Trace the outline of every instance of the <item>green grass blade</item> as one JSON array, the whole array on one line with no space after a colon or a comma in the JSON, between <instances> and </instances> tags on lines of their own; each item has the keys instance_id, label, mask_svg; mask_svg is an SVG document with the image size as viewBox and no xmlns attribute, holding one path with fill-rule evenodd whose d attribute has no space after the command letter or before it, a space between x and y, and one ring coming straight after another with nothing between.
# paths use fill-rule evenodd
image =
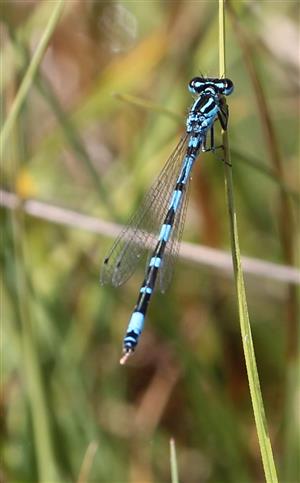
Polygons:
<instances>
[{"instance_id":1,"label":"green grass blade","mask_svg":"<svg viewBox=\"0 0 300 483\"><path fill-rule=\"evenodd\" d=\"M176 451L175 444L175 440L172 438L170 441L170 457L171 477L171 482L174 483L179 483L178 469L177 462Z\"/></svg>"},{"instance_id":2,"label":"green grass blade","mask_svg":"<svg viewBox=\"0 0 300 483\"><path fill-rule=\"evenodd\" d=\"M32 295L30 273L30 269L27 262L28 258L28 252L27 239L25 229L25 219L24 214L21 209L13 213L10 220L12 236L13 269L15 282L15 292L16 298L15 303L20 323L20 342L22 349L22 366L20 370L26 383L25 388L31 420L33 437L33 441L29 442L33 445L38 476L38 481L45 483L52 481L60 481L60 475L56 462L51 434L51 418L48 409L46 399L46 394L41 367L41 357L39 353L38 343L35 331L34 302ZM21 146L17 138L14 146Z\"/></svg>"},{"instance_id":3,"label":"green grass blade","mask_svg":"<svg viewBox=\"0 0 300 483\"><path fill-rule=\"evenodd\" d=\"M50 39L58 22L66 0L58 0L38 45L23 79L6 120L2 128L0 135L0 141L1 153L3 153L6 142L19 114L26 97L33 82L39 65L41 62Z\"/></svg>"},{"instance_id":4,"label":"green grass blade","mask_svg":"<svg viewBox=\"0 0 300 483\"><path fill-rule=\"evenodd\" d=\"M125 102L137 107L141 107L143 109L150 110L158 113L163 114L175 121L183 125L184 120L182 116L178 114L167 108L162 107L161 105L141 97L129 94L123 93L116 93L115 96L118 99Z\"/></svg>"},{"instance_id":5,"label":"green grass blade","mask_svg":"<svg viewBox=\"0 0 300 483\"><path fill-rule=\"evenodd\" d=\"M241 264L236 212L234 197L232 173L228 135L228 131L222 131L222 138L224 149L225 184L227 205L228 209L230 228L233 264L237 295L239 316L243 347L251 397L260 449L266 480L269 483L278 481L266 419L256 362L248 311L243 275ZM219 0L219 71L220 77L225 75L226 68L225 53L225 27L224 0Z\"/></svg>"},{"instance_id":6,"label":"green grass blade","mask_svg":"<svg viewBox=\"0 0 300 483\"><path fill-rule=\"evenodd\" d=\"M91 469L98 447L98 445L96 441L92 441L88 446L87 450L86 450L78 478L77 483L88 483Z\"/></svg>"}]
</instances>

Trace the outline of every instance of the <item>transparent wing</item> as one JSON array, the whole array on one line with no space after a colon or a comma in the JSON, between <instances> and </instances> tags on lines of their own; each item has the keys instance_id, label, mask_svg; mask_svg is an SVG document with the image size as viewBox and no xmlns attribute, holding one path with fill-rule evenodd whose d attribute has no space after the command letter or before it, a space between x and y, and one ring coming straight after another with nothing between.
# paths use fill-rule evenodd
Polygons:
<instances>
[{"instance_id":1,"label":"transparent wing","mask_svg":"<svg viewBox=\"0 0 300 483\"><path fill-rule=\"evenodd\" d=\"M185 188L180 207L177 209L174 221L174 225L171 234L170 238L166 246L162 264L159 271L158 278L159 276L159 281L158 285L159 289L162 293L165 292L171 281L173 275L176 258L177 258L184 227L188 203L190 188L190 176L185 186Z\"/></svg>"},{"instance_id":2,"label":"transparent wing","mask_svg":"<svg viewBox=\"0 0 300 483\"><path fill-rule=\"evenodd\" d=\"M158 233L169 206L171 195L181 168L182 160L186 150L188 136L186 134L180 141L166 163L160 174L144 198L140 206L129 222L128 226L125 227L115 241L107 256L104 260L101 271L100 280L102 284L111 284L115 286L122 285L133 273L139 261L148 250L154 246Z\"/></svg>"}]
</instances>

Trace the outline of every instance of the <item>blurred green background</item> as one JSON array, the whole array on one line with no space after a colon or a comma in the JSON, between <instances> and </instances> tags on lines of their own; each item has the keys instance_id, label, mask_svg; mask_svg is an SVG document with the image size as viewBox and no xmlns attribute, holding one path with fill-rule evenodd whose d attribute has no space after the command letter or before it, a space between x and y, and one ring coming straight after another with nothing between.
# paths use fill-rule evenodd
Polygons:
<instances>
[{"instance_id":1,"label":"blurred green background","mask_svg":"<svg viewBox=\"0 0 300 483\"><path fill-rule=\"evenodd\" d=\"M170 482L169 439L175 438L180 482L259 482L264 480L242 350L233 277L225 272L178 259L174 278L168 293L153 297L140 346L126 367L119 366L122 340L143 276L143 267L120 289L99 286L99 267L113 240L107 236L24 214L22 200L35 199L109 221L126 223L183 133L185 115L192 101L186 83L196 75L218 76L218 6L216 1L67 1L61 17L13 131L1 157L1 189L16 194L21 201L15 211L1 206L1 314L2 336L1 397L2 462L1 481L137 483ZM248 1L227 3L227 75L235 82L235 92L229 99L232 158L241 248L244 255L280 264L295 265L299 240L299 115L299 2L256 2ZM245 279L257 361L276 466L282 483L299 482L299 393L297 303L297 286L252 274ZM54 1L1 2L1 86L3 123L54 6ZM226 251L230 250L222 164L208 153L195 165L184 239ZM142 102L141 107L119 95L132 94ZM156 106L174 113L174 117L159 111Z\"/></svg>"}]
</instances>

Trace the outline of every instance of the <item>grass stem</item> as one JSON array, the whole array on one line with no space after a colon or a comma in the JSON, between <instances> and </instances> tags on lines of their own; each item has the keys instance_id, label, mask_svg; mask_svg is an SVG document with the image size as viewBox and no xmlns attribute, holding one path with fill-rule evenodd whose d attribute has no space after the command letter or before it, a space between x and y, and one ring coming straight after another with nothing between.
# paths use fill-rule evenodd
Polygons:
<instances>
[{"instance_id":1,"label":"grass stem","mask_svg":"<svg viewBox=\"0 0 300 483\"><path fill-rule=\"evenodd\" d=\"M266 481L269 483L274 483L278 481L274 461L270 439L267 426L263 401L257 368L248 311L241 260L237 224L237 219L234 198L232 171L228 135L228 131L222 131L222 141L224 148L225 187L230 227L232 254L233 265L238 303L239 316L243 347L244 354L255 421ZM220 77L225 76L226 71L225 52L225 27L224 0L219 0L219 71Z\"/></svg>"},{"instance_id":2,"label":"grass stem","mask_svg":"<svg viewBox=\"0 0 300 483\"><path fill-rule=\"evenodd\" d=\"M170 456L171 476L171 482L174 483L179 483L178 470L176 454L175 441L172 437L170 440Z\"/></svg>"}]
</instances>

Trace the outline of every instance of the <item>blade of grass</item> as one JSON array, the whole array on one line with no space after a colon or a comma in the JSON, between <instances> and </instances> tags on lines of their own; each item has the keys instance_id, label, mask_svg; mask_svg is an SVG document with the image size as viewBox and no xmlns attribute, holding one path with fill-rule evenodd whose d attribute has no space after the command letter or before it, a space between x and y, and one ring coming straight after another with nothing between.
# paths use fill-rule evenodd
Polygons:
<instances>
[{"instance_id":1,"label":"blade of grass","mask_svg":"<svg viewBox=\"0 0 300 483\"><path fill-rule=\"evenodd\" d=\"M34 294L32 290L28 248L27 243L26 222L25 215L20 203L18 208L11 215L11 219L9 223L11 230L12 261L14 285L13 291L20 329L20 343L22 348L20 373L21 379L24 383L24 391L29 410L33 437L31 442L34 453L35 463L37 470L38 482L60 481L60 476L55 457L51 431L51 420L46 401L46 394L41 366L41 359L35 327L37 321L33 307L35 303ZM24 126L23 109L21 115L17 120L17 124L12 132L13 136L12 142L13 150L11 163L15 163L15 172L18 172L18 164L22 157L22 137L20 125Z\"/></svg>"},{"instance_id":2,"label":"blade of grass","mask_svg":"<svg viewBox=\"0 0 300 483\"><path fill-rule=\"evenodd\" d=\"M37 343L34 328L32 324L32 299L28 289L30 282L27 266L26 240L23 211L19 208L12 216L12 228L15 276L16 284L16 302L21 328L21 335L23 363L24 367L20 369L24 371L26 383L26 389L33 431L35 457L39 481L60 481L60 476L56 464L50 429L50 423L40 365ZM51 36L61 15L65 0L59 0L55 6L33 57L23 77L21 84L0 134L1 158L3 154L5 145L10 135L19 132L17 122L28 93L36 74L39 65L42 59ZM12 143L13 149L21 149L21 143L19 138ZM16 152L15 160L23 159L21 152Z\"/></svg>"},{"instance_id":3,"label":"blade of grass","mask_svg":"<svg viewBox=\"0 0 300 483\"><path fill-rule=\"evenodd\" d=\"M58 0L46 26L42 36L26 72L8 115L0 133L0 150L1 156L3 155L6 142L19 114L26 97L33 82L39 65L41 62L51 37L59 20L61 14L66 0Z\"/></svg>"},{"instance_id":4,"label":"blade of grass","mask_svg":"<svg viewBox=\"0 0 300 483\"><path fill-rule=\"evenodd\" d=\"M166 115L178 123L183 124L184 120L182 116L176 113L169 109L162 107L160 104L150 101L147 99L129 94L123 93L115 93L115 97L120 100L129 104L162 114Z\"/></svg>"},{"instance_id":5,"label":"blade of grass","mask_svg":"<svg viewBox=\"0 0 300 483\"><path fill-rule=\"evenodd\" d=\"M257 368L250 324L242 269L241 265L236 213L234 198L233 184L229 146L228 131L222 131L222 141L224 148L224 168L226 197L230 226L233 265L235 278L241 332L244 354L255 421L266 481L274 483L278 481L276 471L270 439L268 431L263 401ZM219 0L219 73L220 77L225 76L226 65L225 52L225 25L224 0Z\"/></svg>"},{"instance_id":6,"label":"blade of grass","mask_svg":"<svg viewBox=\"0 0 300 483\"><path fill-rule=\"evenodd\" d=\"M28 13L30 10L30 15L26 16L18 25L14 24L14 31L17 38L21 40L24 44L28 45L32 36L32 32L42 32L46 25L53 9L53 2L46 1L48 2L35 2L34 6L28 6ZM1 43L0 56L5 64L5 70L1 71L0 95L4 96L5 92L7 88L13 80L16 69L18 69L23 60L14 54L14 46L9 42L5 42L5 34ZM18 13L19 9L15 8L14 2L2 1L1 6L5 3L5 5L1 12L1 20L3 23L3 27L13 16L13 15ZM71 2L66 2L61 18L65 18L74 7ZM17 5L20 6L20 1Z\"/></svg>"},{"instance_id":7,"label":"blade of grass","mask_svg":"<svg viewBox=\"0 0 300 483\"><path fill-rule=\"evenodd\" d=\"M253 50L241 25L236 16L235 11L230 2L228 10L234 27L234 31L236 35L242 50L245 63L253 88L257 103L257 109L270 161L273 167L273 171L277 178L285 184L285 171L279 141L266 98L262 83L256 65ZM286 263L293 266L295 257L293 241L295 238L295 220L289 202L286 191L282 188L279 193L278 225L283 255ZM293 287L290 287L288 297L286 311L288 324L287 325L287 331L288 337L286 354L288 359L292 361L297 355L298 314L299 309L297 295Z\"/></svg>"},{"instance_id":8,"label":"blade of grass","mask_svg":"<svg viewBox=\"0 0 300 483\"><path fill-rule=\"evenodd\" d=\"M243 53L243 57L253 88L257 104L257 110L260 121L269 158L275 176L281 181L278 202L278 224L283 256L286 263L294 266L296 255L295 249L297 236L295 218L290 205L287 193L283 188L286 179L284 165L278 136L274 124L256 63L256 58L254 54L256 47L249 39L235 11L235 5L229 4L229 12L235 34ZM288 288L288 295L286 303L286 357L288 364L288 369L286 373L286 391L287 395L285 413L290 415L290 401L297 398L298 385L289 383L294 377L294 367L299 363L298 359L299 349L298 343L299 339L299 326L298 322L299 306L299 294L291 284ZM299 444L294 442L299 442L299 430L292 417L288 416L285 420L284 430L286 434L284 438L285 443L284 454L285 467L284 476L285 481L293 481L299 473L293 463L298 460ZM285 71L285 75L289 76L289 71Z\"/></svg>"},{"instance_id":9,"label":"blade of grass","mask_svg":"<svg viewBox=\"0 0 300 483\"><path fill-rule=\"evenodd\" d=\"M81 466L78 478L77 483L88 483L91 470L91 469L98 447L98 445L96 441L92 441L88 446Z\"/></svg>"},{"instance_id":10,"label":"blade of grass","mask_svg":"<svg viewBox=\"0 0 300 483\"><path fill-rule=\"evenodd\" d=\"M179 483L178 468L177 463L176 450L175 445L175 441L172 437L170 440L170 458L171 478L171 482L174 483Z\"/></svg>"},{"instance_id":11,"label":"blade of grass","mask_svg":"<svg viewBox=\"0 0 300 483\"><path fill-rule=\"evenodd\" d=\"M19 317L21 322L21 338L23 354L23 369L26 380L26 387L32 421L34 440L34 449L36 453L36 458L39 480L43 482L52 481L59 481L59 474L56 465L50 433L50 424L43 385L39 359L34 332L31 321L32 317L30 305L31 298L28 293L27 271L24 262L26 254L24 235L24 217L23 213L19 212L12 215L12 223L14 243L15 273L16 271L16 292Z\"/></svg>"}]
</instances>

